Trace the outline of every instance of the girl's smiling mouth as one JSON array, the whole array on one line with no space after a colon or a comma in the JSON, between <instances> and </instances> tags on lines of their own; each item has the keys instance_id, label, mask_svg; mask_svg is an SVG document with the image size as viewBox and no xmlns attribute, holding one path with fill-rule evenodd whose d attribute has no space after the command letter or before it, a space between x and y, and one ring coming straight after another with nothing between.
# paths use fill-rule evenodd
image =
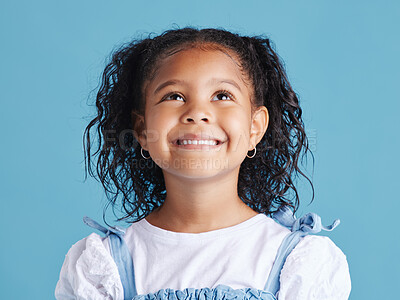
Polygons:
<instances>
[{"instance_id":1,"label":"girl's smiling mouth","mask_svg":"<svg viewBox=\"0 0 400 300\"><path fill-rule=\"evenodd\" d=\"M196 149L203 150L218 148L225 142L221 140L208 135L202 134L186 134L182 136L181 136L173 141L172 144L177 147L181 149Z\"/></svg>"}]
</instances>

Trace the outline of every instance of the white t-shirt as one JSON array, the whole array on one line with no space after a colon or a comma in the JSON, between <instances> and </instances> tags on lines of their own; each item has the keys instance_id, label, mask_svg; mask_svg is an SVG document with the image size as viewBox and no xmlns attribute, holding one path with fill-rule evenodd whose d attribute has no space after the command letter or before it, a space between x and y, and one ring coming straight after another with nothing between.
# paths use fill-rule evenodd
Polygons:
<instances>
[{"instance_id":1,"label":"white t-shirt","mask_svg":"<svg viewBox=\"0 0 400 300\"><path fill-rule=\"evenodd\" d=\"M152 225L145 218L133 224L126 230L125 239L133 259L136 289L139 294L155 293L161 289L171 288L177 290L208 287L213 288L222 283L235 289L251 287L263 290L280 244L284 238L290 231L264 214L259 214L241 223L227 228L200 233L183 233L168 231ZM280 276L280 289L277 300L348 299L351 288L350 276L346 256L328 237L310 235L303 238L287 258ZM55 292L57 299L123 299L123 290L117 267L110 254L108 246L108 240L93 233L72 246L65 258Z\"/></svg>"}]
</instances>

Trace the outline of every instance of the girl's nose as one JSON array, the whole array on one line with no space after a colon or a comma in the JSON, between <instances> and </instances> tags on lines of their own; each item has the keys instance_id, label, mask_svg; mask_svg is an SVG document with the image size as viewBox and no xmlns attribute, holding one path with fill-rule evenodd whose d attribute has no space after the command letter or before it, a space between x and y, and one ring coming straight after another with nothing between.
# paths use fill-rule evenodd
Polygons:
<instances>
[{"instance_id":1,"label":"girl's nose","mask_svg":"<svg viewBox=\"0 0 400 300\"><path fill-rule=\"evenodd\" d=\"M198 123L202 121L207 122L208 122L208 118L206 117L188 117L190 116L186 117L185 121L188 123L195 122L193 123Z\"/></svg>"},{"instance_id":2,"label":"girl's nose","mask_svg":"<svg viewBox=\"0 0 400 300\"><path fill-rule=\"evenodd\" d=\"M187 109L187 111L183 114L182 119L183 117L182 121L185 123L192 123L209 122L212 120L212 116L209 107L206 106L208 105L200 104L194 104L192 103L191 107Z\"/></svg>"}]
</instances>

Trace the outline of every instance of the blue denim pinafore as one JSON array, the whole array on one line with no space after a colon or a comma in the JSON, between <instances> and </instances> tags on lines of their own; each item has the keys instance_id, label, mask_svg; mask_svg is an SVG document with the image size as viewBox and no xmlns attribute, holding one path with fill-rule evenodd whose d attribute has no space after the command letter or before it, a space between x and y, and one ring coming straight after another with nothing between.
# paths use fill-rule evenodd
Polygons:
<instances>
[{"instance_id":1,"label":"blue denim pinafore","mask_svg":"<svg viewBox=\"0 0 400 300\"><path fill-rule=\"evenodd\" d=\"M280 287L279 276L286 259L290 253L304 236L317 233L322 230L331 231L341 222L337 218L332 225L326 227L321 225L321 219L316 213L309 213L298 219L291 213L293 212L286 206L281 208L271 217L278 222L292 231L284 238L278 250L271 270L267 281L263 290L252 288L248 288L234 289L226 285L220 284L213 288L187 288L182 290L166 289L162 289L156 292L142 295L138 295L136 290L133 261L124 239L125 230L118 227L113 227L105 228L93 220L87 217L83 218L85 224L106 234L109 238L110 252L117 266L124 291L124 300L223 300L245 300L249 299L254 300L275 300Z\"/></svg>"}]
</instances>

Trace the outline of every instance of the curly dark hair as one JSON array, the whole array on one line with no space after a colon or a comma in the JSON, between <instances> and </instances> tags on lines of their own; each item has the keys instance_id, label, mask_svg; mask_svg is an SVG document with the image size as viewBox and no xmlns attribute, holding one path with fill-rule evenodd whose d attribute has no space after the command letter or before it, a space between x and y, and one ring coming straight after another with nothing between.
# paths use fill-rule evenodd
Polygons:
<instances>
[{"instance_id":1,"label":"curly dark hair","mask_svg":"<svg viewBox=\"0 0 400 300\"><path fill-rule=\"evenodd\" d=\"M242 68L251 80L253 88L252 107L266 106L269 113L269 125L265 134L257 146L257 153L253 159L245 158L240 167L237 191L242 201L257 212L268 214L275 212L281 206L288 205L295 212L299 205L299 196L294 182L299 173L306 178L312 189L312 201L314 197L314 190L312 182L299 168L299 157L305 157L309 149L298 98L288 80L282 61L275 52L269 39L261 36L249 37L243 36L221 29L199 29L188 27L180 29L168 30L156 37L132 41L123 45L113 53L102 75L96 98L97 116L91 120L84 132L85 180L88 172L91 176L101 181L109 201L104 210L102 218L111 203L114 213L117 205L123 214L118 220L134 222L143 218L156 208L161 206L166 196L166 188L161 168L150 159L146 160L141 155L141 148L133 133L133 127L137 116L144 116L145 101L143 88L146 81L151 78L158 64L166 57L189 47L201 47L205 45L213 45L236 53ZM92 154L90 130L96 126L97 131L96 140L99 148ZM94 164L90 159L97 156L97 176L93 173Z\"/></svg>"}]
</instances>

